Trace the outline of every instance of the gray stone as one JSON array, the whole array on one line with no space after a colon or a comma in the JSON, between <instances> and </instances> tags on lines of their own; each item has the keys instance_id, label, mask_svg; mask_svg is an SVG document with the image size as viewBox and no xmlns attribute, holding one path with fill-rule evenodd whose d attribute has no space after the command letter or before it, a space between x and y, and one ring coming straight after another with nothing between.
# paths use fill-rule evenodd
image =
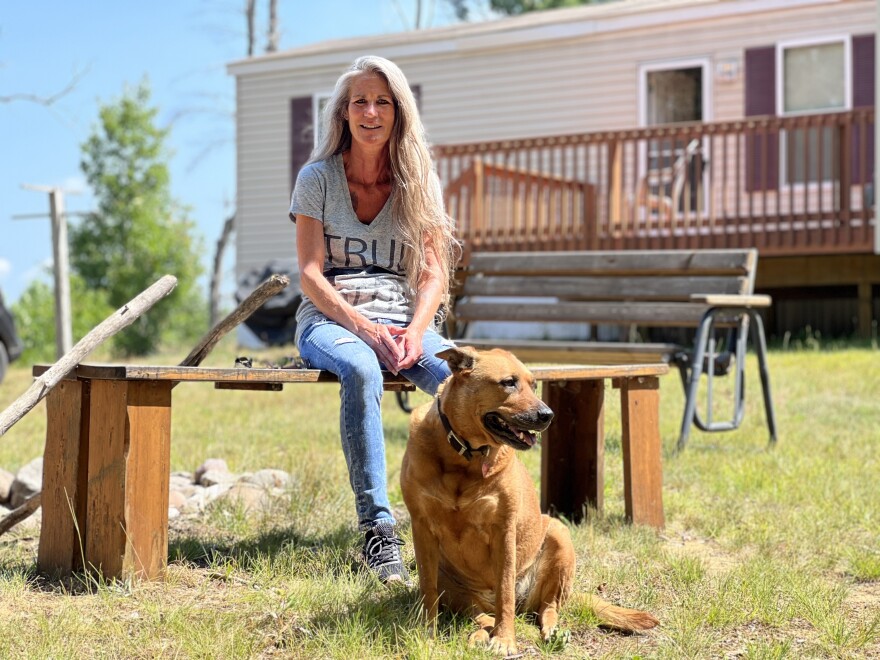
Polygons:
<instances>
[{"instance_id":1,"label":"gray stone","mask_svg":"<svg viewBox=\"0 0 880 660\"><path fill-rule=\"evenodd\" d=\"M216 470L206 470L201 476L198 483L202 486L208 487L220 484L230 484L236 480L237 476L228 471Z\"/></svg>"},{"instance_id":2,"label":"gray stone","mask_svg":"<svg viewBox=\"0 0 880 660\"><path fill-rule=\"evenodd\" d=\"M225 460L220 458L209 458L200 466L196 470L193 476L193 481L200 484L202 475L209 471L216 471L229 472L228 466Z\"/></svg>"},{"instance_id":3,"label":"gray stone","mask_svg":"<svg viewBox=\"0 0 880 660\"><path fill-rule=\"evenodd\" d=\"M198 513L204 511L207 506L231 487L231 484L218 484L205 488L199 487L197 491L189 497L181 509L181 513L188 514Z\"/></svg>"},{"instance_id":4,"label":"gray stone","mask_svg":"<svg viewBox=\"0 0 880 660\"><path fill-rule=\"evenodd\" d=\"M9 501L12 484L16 476L10 472L0 468L0 505Z\"/></svg>"},{"instance_id":5,"label":"gray stone","mask_svg":"<svg viewBox=\"0 0 880 660\"><path fill-rule=\"evenodd\" d=\"M182 490L186 487L191 487L194 483L191 473L172 473L170 477L170 489Z\"/></svg>"},{"instance_id":6,"label":"gray stone","mask_svg":"<svg viewBox=\"0 0 880 660\"><path fill-rule=\"evenodd\" d=\"M246 513L251 513L267 509L270 504L270 498L266 489L255 484L244 482L240 482L235 484L218 498L218 502L227 503L234 506L240 506Z\"/></svg>"},{"instance_id":7,"label":"gray stone","mask_svg":"<svg viewBox=\"0 0 880 660\"><path fill-rule=\"evenodd\" d=\"M241 482L253 484L260 486L267 489L278 488L286 488L290 483L291 477L286 471L275 469L261 469L253 474L241 478Z\"/></svg>"},{"instance_id":8,"label":"gray stone","mask_svg":"<svg viewBox=\"0 0 880 660\"><path fill-rule=\"evenodd\" d=\"M169 494L169 506L177 509L181 508L187 501L187 496L182 492L178 490L172 490Z\"/></svg>"},{"instance_id":9,"label":"gray stone","mask_svg":"<svg viewBox=\"0 0 880 660\"><path fill-rule=\"evenodd\" d=\"M43 466L43 459L40 457L33 460L21 468L16 475L10 489L10 495L9 500L13 508L20 506L27 498L41 490Z\"/></svg>"},{"instance_id":10,"label":"gray stone","mask_svg":"<svg viewBox=\"0 0 880 660\"><path fill-rule=\"evenodd\" d=\"M188 499L190 497L202 488L202 487L197 484L187 484L183 485L172 485L169 490L169 492L177 492L183 495L184 499Z\"/></svg>"}]
</instances>

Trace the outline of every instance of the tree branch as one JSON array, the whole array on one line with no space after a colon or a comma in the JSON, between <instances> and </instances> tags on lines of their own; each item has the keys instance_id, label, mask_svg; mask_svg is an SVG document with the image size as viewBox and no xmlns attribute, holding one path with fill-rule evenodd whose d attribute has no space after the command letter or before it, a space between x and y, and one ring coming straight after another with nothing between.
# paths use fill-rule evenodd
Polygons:
<instances>
[{"instance_id":1,"label":"tree branch","mask_svg":"<svg viewBox=\"0 0 880 660\"><path fill-rule=\"evenodd\" d=\"M51 106L74 89L87 72L88 68L74 74L74 76L63 89L49 96L39 96L35 94L25 93L21 93L3 96L0 96L0 103L10 103L20 101L24 101L46 106Z\"/></svg>"}]
</instances>

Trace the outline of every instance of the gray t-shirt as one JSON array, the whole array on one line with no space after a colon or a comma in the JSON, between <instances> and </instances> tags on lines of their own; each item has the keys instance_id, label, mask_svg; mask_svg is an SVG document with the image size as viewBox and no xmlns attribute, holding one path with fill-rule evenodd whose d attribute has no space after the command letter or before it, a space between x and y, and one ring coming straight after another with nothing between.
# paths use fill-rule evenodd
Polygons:
<instances>
[{"instance_id":1,"label":"gray t-shirt","mask_svg":"<svg viewBox=\"0 0 880 660\"><path fill-rule=\"evenodd\" d=\"M292 221L298 214L315 218L323 223L325 246L324 274L340 295L360 313L370 319L384 318L409 323L414 313L415 296L406 281L406 275L402 262L404 251L403 242L394 233L391 197L370 224L360 222L353 209L341 153L324 160L308 164L299 173L292 196L290 214ZM321 313L305 295L297 314L298 326Z\"/></svg>"}]
</instances>

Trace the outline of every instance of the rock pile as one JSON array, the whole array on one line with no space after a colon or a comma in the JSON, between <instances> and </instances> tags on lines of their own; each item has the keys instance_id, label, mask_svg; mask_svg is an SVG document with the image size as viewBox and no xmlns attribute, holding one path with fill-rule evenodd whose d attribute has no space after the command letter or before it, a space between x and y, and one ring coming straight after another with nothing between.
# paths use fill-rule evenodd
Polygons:
<instances>
[{"instance_id":1,"label":"rock pile","mask_svg":"<svg viewBox=\"0 0 880 660\"><path fill-rule=\"evenodd\" d=\"M230 471L225 460L218 458L209 458L193 472L174 472L170 475L169 498L169 519L201 515L211 503L218 502L241 508L246 512L254 512L268 509L273 500L281 497L290 492L294 484L288 472L276 469L262 469L255 472L237 474ZM31 496L42 489L42 458L39 457L25 465L15 475L0 467L0 519ZM40 510L19 525L39 530Z\"/></svg>"}]
</instances>

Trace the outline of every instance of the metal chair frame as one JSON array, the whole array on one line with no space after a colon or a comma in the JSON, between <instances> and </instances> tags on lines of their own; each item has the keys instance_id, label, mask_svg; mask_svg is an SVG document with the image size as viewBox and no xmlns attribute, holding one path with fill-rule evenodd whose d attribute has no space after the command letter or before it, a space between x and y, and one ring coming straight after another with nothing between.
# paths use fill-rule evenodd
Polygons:
<instances>
[{"instance_id":1,"label":"metal chair frame","mask_svg":"<svg viewBox=\"0 0 880 660\"><path fill-rule=\"evenodd\" d=\"M706 432L726 431L738 428L744 418L745 406L745 358L749 336L757 355L767 423L770 434L770 444L777 442L776 418L772 401L766 352L766 342L762 319L755 309L747 307L714 307L705 312L697 329L692 360L688 354L679 354L673 361L679 369L686 396L686 404L677 447L681 452L687 444L692 424ZM732 314L740 315L739 324L728 333L728 347L733 348L735 357L734 408L732 418L724 421L713 421L713 386L716 373L716 344L715 325L718 317L723 315L726 321ZM706 413L705 420L697 408L698 391L704 370L707 380Z\"/></svg>"}]
</instances>

